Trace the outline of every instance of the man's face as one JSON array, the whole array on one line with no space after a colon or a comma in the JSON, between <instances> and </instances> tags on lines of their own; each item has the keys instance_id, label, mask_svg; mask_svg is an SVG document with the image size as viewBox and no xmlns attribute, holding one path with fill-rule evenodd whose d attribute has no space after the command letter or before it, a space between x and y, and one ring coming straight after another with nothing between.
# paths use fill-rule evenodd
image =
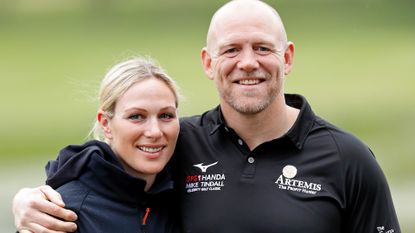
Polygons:
<instances>
[{"instance_id":1,"label":"man's face","mask_svg":"<svg viewBox=\"0 0 415 233\"><path fill-rule=\"evenodd\" d=\"M222 108L230 108L244 114L252 114L260 112L268 107L274 100L279 95L283 94L284 56L285 43L281 42L281 31L275 23L275 19L271 20L266 16L260 16L253 14L253 16L241 17L232 17L227 20L223 20L215 26L210 38L207 52L211 59L210 69L211 77L215 82L220 95Z\"/></svg>"}]
</instances>

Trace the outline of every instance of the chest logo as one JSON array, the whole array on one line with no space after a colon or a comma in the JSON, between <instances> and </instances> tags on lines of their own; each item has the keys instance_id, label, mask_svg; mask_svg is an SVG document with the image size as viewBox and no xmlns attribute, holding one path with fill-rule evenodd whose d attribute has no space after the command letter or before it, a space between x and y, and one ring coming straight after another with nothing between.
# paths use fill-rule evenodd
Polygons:
<instances>
[{"instance_id":1,"label":"chest logo","mask_svg":"<svg viewBox=\"0 0 415 233\"><path fill-rule=\"evenodd\" d=\"M387 230L386 231L384 226L383 226L378 226L377 229L378 232L381 233L393 233L396 231L393 229Z\"/></svg>"},{"instance_id":2,"label":"chest logo","mask_svg":"<svg viewBox=\"0 0 415 233\"><path fill-rule=\"evenodd\" d=\"M207 169L212 166L216 165L218 162L218 161L215 162L211 164L205 165L203 165L203 163L193 165L193 166L198 168L204 173L206 173Z\"/></svg>"},{"instance_id":3,"label":"chest logo","mask_svg":"<svg viewBox=\"0 0 415 233\"><path fill-rule=\"evenodd\" d=\"M315 195L322 190L322 185L318 183L309 182L304 180L294 179L297 175L298 170L295 166L291 165L286 165L282 170L282 174L280 175L279 176L275 182L275 184L277 184L279 189L288 191L293 192L298 192L313 195Z\"/></svg>"},{"instance_id":4,"label":"chest logo","mask_svg":"<svg viewBox=\"0 0 415 233\"><path fill-rule=\"evenodd\" d=\"M218 164L218 161L205 165L204 163L194 164L193 167L197 167L199 169L194 169L192 168L186 176L185 181L185 188L187 193L203 192L214 191L221 191L224 187L226 178L223 172L216 173L212 173L212 171L208 172L208 168L209 168Z\"/></svg>"},{"instance_id":5,"label":"chest logo","mask_svg":"<svg viewBox=\"0 0 415 233\"><path fill-rule=\"evenodd\" d=\"M290 165L286 165L283 169L282 172L283 176L287 178L290 178L291 179L295 177L297 173L297 168L294 166Z\"/></svg>"}]
</instances>

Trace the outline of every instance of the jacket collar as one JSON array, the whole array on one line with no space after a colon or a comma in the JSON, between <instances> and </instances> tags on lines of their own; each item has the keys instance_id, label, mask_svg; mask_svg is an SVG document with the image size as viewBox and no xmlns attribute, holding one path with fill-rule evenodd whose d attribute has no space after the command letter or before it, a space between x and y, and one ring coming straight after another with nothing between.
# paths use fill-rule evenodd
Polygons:
<instances>
[{"instance_id":1,"label":"jacket collar","mask_svg":"<svg viewBox=\"0 0 415 233\"><path fill-rule=\"evenodd\" d=\"M78 179L91 189L105 196L122 201L135 202L141 202L152 196L167 192L173 190L173 182L171 177L169 164L158 174L154 183L148 192L144 192L144 188L147 183L143 180L132 176L126 173L118 159L108 144L94 140L81 145L71 145L61 150L57 160L50 161L46 167L48 178L46 183L54 188L56 188L72 180Z\"/></svg>"}]
</instances>

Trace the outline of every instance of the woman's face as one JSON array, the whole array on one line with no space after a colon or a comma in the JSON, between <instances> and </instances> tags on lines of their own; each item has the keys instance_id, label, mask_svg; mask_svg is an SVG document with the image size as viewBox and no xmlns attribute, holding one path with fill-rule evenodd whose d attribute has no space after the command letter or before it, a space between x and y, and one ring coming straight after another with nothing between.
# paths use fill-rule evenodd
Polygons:
<instances>
[{"instance_id":1,"label":"woman's face","mask_svg":"<svg viewBox=\"0 0 415 233\"><path fill-rule=\"evenodd\" d=\"M162 170L170 159L174 151L179 131L179 124L175 102L175 96L172 91L164 82L156 78L149 78L138 82L133 85L117 100L112 120L104 116L107 120L100 120L107 138L111 147L122 163L126 171L130 174L136 177L145 178L149 176L154 176Z\"/></svg>"}]
</instances>

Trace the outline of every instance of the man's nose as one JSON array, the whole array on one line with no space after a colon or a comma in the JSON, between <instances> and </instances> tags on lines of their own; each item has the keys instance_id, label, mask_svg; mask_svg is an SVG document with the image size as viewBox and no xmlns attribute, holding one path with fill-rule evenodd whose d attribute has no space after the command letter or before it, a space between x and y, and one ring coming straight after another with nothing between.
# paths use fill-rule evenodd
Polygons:
<instances>
[{"instance_id":1,"label":"man's nose","mask_svg":"<svg viewBox=\"0 0 415 233\"><path fill-rule=\"evenodd\" d=\"M243 49L239 55L239 60L237 66L238 68L247 72L250 72L255 70L259 68L259 65L255 51L251 48L245 48L247 49Z\"/></svg>"}]
</instances>

